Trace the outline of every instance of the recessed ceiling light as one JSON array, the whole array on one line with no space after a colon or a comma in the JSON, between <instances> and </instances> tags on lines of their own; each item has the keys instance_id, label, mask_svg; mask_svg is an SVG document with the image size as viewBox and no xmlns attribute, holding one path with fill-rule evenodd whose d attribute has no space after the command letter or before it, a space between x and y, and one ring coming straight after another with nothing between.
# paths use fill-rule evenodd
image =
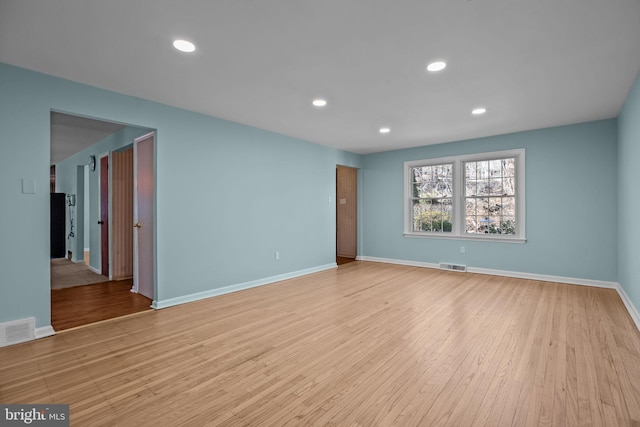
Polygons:
<instances>
[{"instance_id":1,"label":"recessed ceiling light","mask_svg":"<svg viewBox=\"0 0 640 427\"><path fill-rule=\"evenodd\" d=\"M443 61L438 61L430 63L427 67L427 71L435 72L443 70L448 65Z\"/></svg>"},{"instance_id":2,"label":"recessed ceiling light","mask_svg":"<svg viewBox=\"0 0 640 427\"><path fill-rule=\"evenodd\" d=\"M379 130L380 133L382 134L386 134L390 132L390 128L388 127L381 127Z\"/></svg>"},{"instance_id":3,"label":"recessed ceiling light","mask_svg":"<svg viewBox=\"0 0 640 427\"><path fill-rule=\"evenodd\" d=\"M317 107L323 107L327 105L327 101L324 99L314 99L312 102L313 105Z\"/></svg>"},{"instance_id":4,"label":"recessed ceiling light","mask_svg":"<svg viewBox=\"0 0 640 427\"><path fill-rule=\"evenodd\" d=\"M472 112L473 115L481 115L486 113L487 111L487 109L483 107L479 107L472 110Z\"/></svg>"},{"instance_id":5,"label":"recessed ceiling light","mask_svg":"<svg viewBox=\"0 0 640 427\"><path fill-rule=\"evenodd\" d=\"M176 49L187 53L194 52L196 48L195 47L193 43L186 40L176 39L178 40L174 40L173 45Z\"/></svg>"}]
</instances>

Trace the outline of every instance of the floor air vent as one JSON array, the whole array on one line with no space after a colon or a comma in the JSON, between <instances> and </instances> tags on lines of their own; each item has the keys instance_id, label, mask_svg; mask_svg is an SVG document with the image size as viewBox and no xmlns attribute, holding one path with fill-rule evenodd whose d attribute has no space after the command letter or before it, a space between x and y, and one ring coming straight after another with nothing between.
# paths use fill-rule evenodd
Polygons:
<instances>
[{"instance_id":1,"label":"floor air vent","mask_svg":"<svg viewBox=\"0 0 640 427\"><path fill-rule=\"evenodd\" d=\"M464 272L468 271L467 270L466 265L457 264L443 263L439 263L439 267L442 269L453 271Z\"/></svg>"},{"instance_id":2,"label":"floor air vent","mask_svg":"<svg viewBox=\"0 0 640 427\"><path fill-rule=\"evenodd\" d=\"M27 341L35 339L35 318L29 318L0 324L0 347L2 347Z\"/></svg>"}]
</instances>

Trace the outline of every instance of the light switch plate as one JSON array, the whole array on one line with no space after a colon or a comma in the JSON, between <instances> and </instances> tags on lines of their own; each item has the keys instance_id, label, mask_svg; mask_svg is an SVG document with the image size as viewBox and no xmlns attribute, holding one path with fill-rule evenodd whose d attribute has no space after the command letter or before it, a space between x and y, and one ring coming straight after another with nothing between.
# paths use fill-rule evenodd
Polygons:
<instances>
[{"instance_id":1,"label":"light switch plate","mask_svg":"<svg viewBox=\"0 0 640 427\"><path fill-rule=\"evenodd\" d=\"M23 178L22 181L22 193L25 194L35 194L36 192L36 183L35 178L29 178L31 179Z\"/></svg>"}]
</instances>

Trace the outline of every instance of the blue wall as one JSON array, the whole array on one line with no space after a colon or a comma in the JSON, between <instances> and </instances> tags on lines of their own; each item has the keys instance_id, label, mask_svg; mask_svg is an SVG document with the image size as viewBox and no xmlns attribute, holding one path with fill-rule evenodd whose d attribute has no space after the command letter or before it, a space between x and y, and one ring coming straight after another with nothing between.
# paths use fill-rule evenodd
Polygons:
<instances>
[{"instance_id":1,"label":"blue wall","mask_svg":"<svg viewBox=\"0 0 640 427\"><path fill-rule=\"evenodd\" d=\"M637 309L640 309L640 228L638 224L640 209L639 185L640 181L640 76L638 76L628 96L618 119L618 182L619 186L618 211L619 222L618 235L618 280Z\"/></svg>"},{"instance_id":2,"label":"blue wall","mask_svg":"<svg viewBox=\"0 0 640 427\"><path fill-rule=\"evenodd\" d=\"M367 256L432 263L447 262L461 263L473 267L605 281L617 281L616 243L616 120L607 120L577 125L560 127L367 155L364 159L364 198L363 253ZM403 163L407 161L518 148L526 149L526 232L527 242L523 244L427 238L403 237ZM460 246L465 246L465 254L460 253Z\"/></svg>"},{"instance_id":3,"label":"blue wall","mask_svg":"<svg viewBox=\"0 0 640 427\"><path fill-rule=\"evenodd\" d=\"M157 301L335 263L335 164L360 167L360 156L199 114L37 73L4 64L0 64L0 232L0 322L35 316L38 327L49 325L50 319L49 223L49 166L50 114L52 110L156 129L156 242ZM36 183L37 194L22 194L22 179ZM274 251L280 251L280 261L274 259Z\"/></svg>"},{"instance_id":4,"label":"blue wall","mask_svg":"<svg viewBox=\"0 0 640 427\"><path fill-rule=\"evenodd\" d=\"M634 225L634 213L640 211L640 202L634 196L636 160L640 160L640 84L637 80L618 120L608 120L361 156L199 114L6 65L0 64L0 267L0 322L36 316L38 327L50 324L49 224L49 160L50 114L52 110L156 129L156 300L162 301L306 269L327 267L335 262L335 164L359 167L359 255L423 262L460 262L472 267L606 281L620 281L636 306L640 306L640 277L634 264L640 257L640 233ZM523 244L403 237L403 165L405 161L519 148L526 148L527 242ZM36 183L36 194L22 194L23 180ZM274 260L274 251L280 251L281 260ZM463 244L467 253L458 252Z\"/></svg>"}]
</instances>

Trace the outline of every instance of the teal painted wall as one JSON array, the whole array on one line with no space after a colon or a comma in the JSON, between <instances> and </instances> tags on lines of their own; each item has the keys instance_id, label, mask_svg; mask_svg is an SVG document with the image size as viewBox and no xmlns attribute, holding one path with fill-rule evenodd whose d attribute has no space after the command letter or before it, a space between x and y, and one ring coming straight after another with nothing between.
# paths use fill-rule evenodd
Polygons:
<instances>
[{"instance_id":1,"label":"teal painted wall","mask_svg":"<svg viewBox=\"0 0 640 427\"><path fill-rule=\"evenodd\" d=\"M0 322L35 316L38 328L50 322L49 223L49 158L50 114L52 110L156 129L156 246L157 300L162 300L335 263L335 164L360 167L361 156L199 114L49 76L0 63L0 236L0 269L2 276L0 287ZM37 194L22 194L22 178L36 182ZM274 260L274 251L280 251L281 261Z\"/></svg>"},{"instance_id":2,"label":"teal painted wall","mask_svg":"<svg viewBox=\"0 0 640 427\"><path fill-rule=\"evenodd\" d=\"M616 120L606 120L597 122L510 134L368 155L364 159L363 235L364 243L363 253L367 256L434 263L442 261L460 263L473 267L615 282L617 278L616 155ZM440 239L410 238L403 236L403 165L406 161L502 150L526 148L526 228L527 242L523 244ZM464 254L459 253L463 244L466 250Z\"/></svg>"},{"instance_id":3,"label":"teal painted wall","mask_svg":"<svg viewBox=\"0 0 640 427\"><path fill-rule=\"evenodd\" d=\"M82 260L84 248L88 247L92 255L89 264L97 270L101 270L100 257L100 225L98 225L99 215L99 164L94 172L88 172L88 191L81 194L78 190L77 167L88 163L90 155L95 155L98 163L100 155L131 145L136 138L152 131L152 129L126 126L113 134L68 158L56 165L56 191L64 193L77 195L77 203L75 208L71 209L67 208L67 236L70 230L70 224L69 217L73 217L74 223L74 232L75 236L67 239L67 251L72 251L74 260ZM89 210L88 215L82 215L80 207L84 203L83 199L88 192L89 198ZM84 221L85 216L88 220ZM85 225L89 226L88 230Z\"/></svg>"},{"instance_id":4,"label":"teal painted wall","mask_svg":"<svg viewBox=\"0 0 640 427\"><path fill-rule=\"evenodd\" d=\"M335 164L359 167L359 255L427 262L458 262L476 267L597 280L620 281L636 306L640 306L640 278L632 263L640 257L639 232L633 231L633 216L640 202L626 195L634 194L635 160L640 159L640 89L637 81L618 120L609 120L360 156L269 132L6 65L0 63L0 272L0 322L35 316L39 327L49 325L49 117L52 110L156 129L157 238L156 243L157 297L159 301L333 263L335 252ZM517 244L403 237L403 161L516 148L526 148L527 244ZM22 194L22 179L36 183L36 194ZM281 253L281 261L274 260L275 250ZM466 246L466 254L459 254L460 245Z\"/></svg>"},{"instance_id":5,"label":"teal painted wall","mask_svg":"<svg viewBox=\"0 0 640 427\"><path fill-rule=\"evenodd\" d=\"M640 309L640 228L638 224L640 209L640 199L638 190L640 163L640 76L638 76L626 100L618 119L618 223L618 260L619 282L637 309Z\"/></svg>"}]
</instances>

